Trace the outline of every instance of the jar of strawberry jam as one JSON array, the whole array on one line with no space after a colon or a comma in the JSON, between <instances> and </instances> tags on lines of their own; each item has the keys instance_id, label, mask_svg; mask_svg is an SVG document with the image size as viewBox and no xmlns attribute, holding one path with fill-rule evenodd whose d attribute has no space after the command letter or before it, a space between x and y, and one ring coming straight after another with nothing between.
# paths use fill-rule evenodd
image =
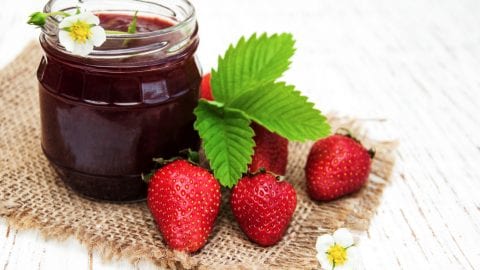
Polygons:
<instances>
[{"instance_id":1,"label":"jar of strawberry jam","mask_svg":"<svg viewBox=\"0 0 480 270\"><path fill-rule=\"evenodd\" d=\"M107 41L85 57L77 56L66 51L60 44L58 38L58 18L50 17L40 36L40 41L44 54L38 69L41 128L41 144L45 155L58 172L62 179L71 189L89 198L112 201L134 201L144 199L146 195L146 185L141 179L141 174L149 171L152 167L152 157L168 158L187 148L195 149L199 147L199 137L192 127L195 119L193 111L197 103L201 72L195 54L198 44L198 30L194 9L187 0L83 0L80 8L91 11L100 18L100 26L117 34L107 34ZM74 14L79 2L75 0L51 0L46 6L44 12L63 11ZM133 34L118 34L118 30L125 33L137 10L137 32Z\"/></svg>"}]
</instances>

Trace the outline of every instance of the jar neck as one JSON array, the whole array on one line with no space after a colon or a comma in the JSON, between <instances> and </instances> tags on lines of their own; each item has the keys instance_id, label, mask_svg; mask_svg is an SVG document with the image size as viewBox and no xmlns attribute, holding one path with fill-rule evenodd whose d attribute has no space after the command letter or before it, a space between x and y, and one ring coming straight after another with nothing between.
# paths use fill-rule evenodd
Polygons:
<instances>
[{"instance_id":1,"label":"jar neck","mask_svg":"<svg viewBox=\"0 0 480 270\"><path fill-rule=\"evenodd\" d=\"M99 16L103 25L102 18L111 18L119 17L133 19L133 14L138 10L138 22L146 24L162 24L153 30L140 30L133 34L107 34L107 39L103 45L94 49L87 57L81 57L71 54L59 43L58 34L59 17L49 17L40 37L40 42L46 53L52 56L71 62L78 62L84 65L114 67L120 65L124 68L153 65L180 60L193 55L198 45L198 29L193 6L186 0L151 0L147 2L140 0L83 0L79 9L90 11ZM76 0L51 0L45 7L44 12L48 13L58 11L63 11L73 14L80 3ZM119 30L117 29L105 29L109 30Z\"/></svg>"}]
</instances>

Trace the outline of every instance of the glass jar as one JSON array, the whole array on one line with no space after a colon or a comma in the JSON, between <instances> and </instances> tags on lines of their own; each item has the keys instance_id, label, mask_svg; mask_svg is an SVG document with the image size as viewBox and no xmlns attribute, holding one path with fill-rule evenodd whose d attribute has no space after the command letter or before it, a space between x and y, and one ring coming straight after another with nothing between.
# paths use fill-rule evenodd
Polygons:
<instances>
[{"instance_id":1,"label":"glass jar","mask_svg":"<svg viewBox=\"0 0 480 270\"><path fill-rule=\"evenodd\" d=\"M141 178L141 173L147 173L152 167L154 157L169 157L177 155L179 151L187 148L199 149L199 135L193 130L194 116L193 111L197 103L201 72L195 54L198 44L198 29L193 6L187 0L83 0L79 8L94 12L100 19L100 24L109 30L126 30L136 10L138 12L137 33L107 35L107 41L87 56L80 57L67 52L58 42L58 18L50 17L40 36L40 41L44 54L38 69L39 92L41 121L41 144L45 155L58 172L62 180L75 191L89 198L112 201L134 201L144 199L146 195L146 185ZM74 14L79 2L76 0L51 0L45 7L44 12L63 11Z\"/></svg>"}]
</instances>

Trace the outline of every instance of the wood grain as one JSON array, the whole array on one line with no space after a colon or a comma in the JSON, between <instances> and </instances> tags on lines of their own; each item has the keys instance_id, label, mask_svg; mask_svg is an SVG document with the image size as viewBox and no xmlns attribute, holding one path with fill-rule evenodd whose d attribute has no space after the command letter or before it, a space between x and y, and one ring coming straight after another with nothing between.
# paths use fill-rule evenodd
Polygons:
<instances>
[{"instance_id":1,"label":"wood grain","mask_svg":"<svg viewBox=\"0 0 480 270\"><path fill-rule=\"evenodd\" d=\"M294 2L285 0L203 1L193 1L197 8L201 31L201 43L199 57L205 68L214 66L217 54L243 34L248 35L255 31L292 32L297 40L297 52L292 67L285 78L311 97L323 111L336 111L363 119L372 136L382 139L399 139L400 145L397 154L398 159L392 183L386 190L381 204L368 232L360 236L360 249L362 253L362 269L480 269L480 186L480 15L480 1L472 0L363 0L359 1L337 0L307 0ZM36 232L18 232L1 223L0 228L0 269L154 269L144 261L132 266L126 261L103 263L97 254L90 254L73 239L62 242L42 239ZM23 0L21 6L15 0L3 0L0 12L0 26L9 25L0 37L0 66L8 63L37 32L24 24L27 15L41 6L39 1Z\"/></svg>"}]
</instances>

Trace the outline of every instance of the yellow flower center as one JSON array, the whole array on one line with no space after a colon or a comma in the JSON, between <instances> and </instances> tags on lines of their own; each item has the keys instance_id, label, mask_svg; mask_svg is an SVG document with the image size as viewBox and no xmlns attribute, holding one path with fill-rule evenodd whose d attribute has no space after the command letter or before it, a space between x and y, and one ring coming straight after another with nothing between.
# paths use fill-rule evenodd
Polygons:
<instances>
[{"instance_id":1,"label":"yellow flower center","mask_svg":"<svg viewBox=\"0 0 480 270\"><path fill-rule=\"evenodd\" d=\"M335 266L342 265L347 261L347 249L337 244L333 244L327 251L327 256L331 264Z\"/></svg>"},{"instance_id":2,"label":"yellow flower center","mask_svg":"<svg viewBox=\"0 0 480 270\"><path fill-rule=\"evenodd\" d=\"M70 35L74 41L78 42L79 43L85 43L87 39L91 36L90 25L87 23L82 21L78 21L76 22L70 26Z\"/></svg>"}]
</instances>

